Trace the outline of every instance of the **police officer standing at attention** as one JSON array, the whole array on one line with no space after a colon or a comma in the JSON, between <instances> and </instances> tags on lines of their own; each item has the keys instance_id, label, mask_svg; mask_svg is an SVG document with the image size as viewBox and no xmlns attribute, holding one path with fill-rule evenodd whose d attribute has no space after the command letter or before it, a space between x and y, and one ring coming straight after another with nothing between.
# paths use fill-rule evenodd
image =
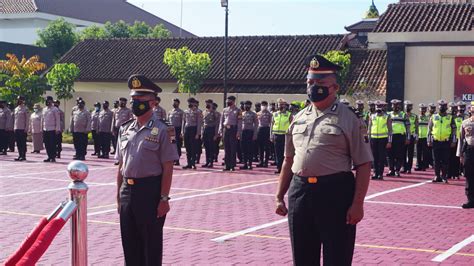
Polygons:
<instances>
[{"instance_id":1,"label":"police officer standing at attention","mask_svg":"<svg viewBox=\"0 0 474 266\"><path fill-rule=\"evenodd\" d=\"M166 110L160 106L161 100L162 99L158 96L156 96L156 103L153 109L154 112L156 117L161 120L163 120L163 121L167 119Z\"/></svg>"},{"instance_id":2,"label":"police officer standing at attention","mask_svg":"<svg viewBox=\"0 0 474 266\"><path fill-rule=\"evenodd\" d=\"M102 106L103 108L99 115L99 124L98 131L100 140L101 150L101 154L97 157L100 158L109 159L109 155L111 142L112 138L112 131L111 133L113 122L113 118L114 114L109 108L109 101L104 101Z\"/></svg>"},{"instance_id":3,"label":"police officer standing at attention","mask_svg":"<svg viewBox=\"0 0 474 266\"><path fill-rule=\"evenodd\" d=\"M81 160L85 160L85 156L87 153L88 138L88 134L91 130L91 115L89 111L85 109L85 103L82 99L78 105L78 109L74 113L72 117L71 116L70 130L73 134L73 138L74 146L76 149L76 155L73 159Z\"/></svg>"},{"instance_id":4,"label":"police officer standing at attention","mask_svg":"<svg viewBox=\"0 0 474 266\"><path fill-rule=\"evenodd\" d=\"M257 143L259 148L259 156L260 162L256 167L268 167L268 163L270 155L270 145L271 147L270 138L270 127L272 120L272 115L268 108L268 101L261 101L262 110L257 113L258 121L257 139Z\"/></svg>"},{"instance_id":5,"label":"police officer standing at attention","mask_svg":"<svg viewBox=\"0 0 474 266\"><path fill-rule=\"evenodd\" d=\"M310 59L307 81L307 92L312 104L298 113L288 130L284 161L276 196L276 213L283 216L287 213L293 254L294 265L320 265L321 244L323 248L323 265L351 265L355 242L356 225L364 216L363 205L369 182L372 157L366 136L367 130L365 125L350 108L337 100L336 94L340 87L336 81L335 72L341 68L319 55L313 55ZM284 197L288 189L289 209L286 208ZM352 164L356 166L355 179L351 170Z\"/></svg>"},{"instance_id":6,"label":"police officer standing at attention","mask_svg":"<svg viewBox=\"0 0 474 266\"><path fill-rule=\"evenodd\" d=\"M455 179L456 177L458 180L461 172L460 162L460 158L456 155L457 153L457 143L455 143L456 147L451 147L450 152L450 161L448 165L448 178L450 178ZM451 115L452 115L456 125L456 140L458 141L460 138L460 134L462 122L464 121L464 117L459 115L459 105L453 102L449 104Z\"/></svg>"},{"instance_id":7,"label":"police officer standing at attention","mask_svg":"<svg viewBox=\"0 0 474 266\"><path fill-rule=\"evenodd\" d=\"M239 169L252 169L253 153L253 144L257 137L258 120L256 112L251 111L252 103L251 101L244 101L244 108L245 110L242 116L242 132L241 139L240 144L241 142L241 148L243 155L243 161L244 165Z\"/></svg>"},{"instance_id":8,"label":"police officer standing at attention","mask_svg":"<svg viewBox=\"0 0 474 266\"><path fill-rule=\"evenodd\" d=\"M223 109L219 125L219 135L223 137L224 144L225 158L225 167L222 171L235 171L238 140L240 136L242 124L242 116L241 112L239 108L235 106L235 96L228 96L226 101L227 107Z\"/></svg>"},{"instance_id":9,"label":"police officer standing at attention","mask_svg":"<svg viewBox=\"0 0 474 266\"><path fill-rule=\"evenodd\" d=\"M215 141L218 134L218 130L219 118L216 112L213 107L213 101L209 99L210 100L206 100L206 109L203 113L203 125L201 134L202 136L206 154L206 163L201 166L204 167L213 168L214 159L215 151Z\"/></svg>"},{"instance_id":10,"label":"police officer standing at attention","mask_svg":"<svg viewBox=\"0 0 474 266\"><path fill-rule=\"evenodd\" d=\"M179 159L175 161L174 165L180 165L179 160L181 156L181 150L183 138L182 137L182 127L183 123L184 111L183 110L179 108L180 102L181 101L177 98L176 97L173 101L173 108L168 114L168 119L170 124L174 127L176 139L177 151Z\"/></svg>"},{"instance_id":11,"label":"police officer standing at attention","mask_svg":"<svg viewBox=\"0 0 474 266\"><path fill-rule=\"evenodd\" d=\"M132 103L132 110L136 118L123 124L120 128L116 155L115 159L119 162L117 177L117 200L120 217L120 223L122 243L126 265L161 265L163 249L163 228L166 216L170 209L169 202L169 194L172 180L173 168L173 163L178 157L175 144L171 143L171 138L168 134L168 127L162 120L155 117L152 108L156 100L155 95L162 90L150 80L142 75L132 75L128 81L128 85L131 90Z\"/></svg>"},{"instance_id":12,"label":"police officer standing at attention","mask_svg":"<svg viewBox=\"0 0 474 266\"><path fill-rule=\"evenodd\" d=\"M386 150L392 148L392 122L390 118L387 114L383 112L383 102L378 100L375 102L376 114L370 115L368 126L368 134L373 157L374 173L371 179L383 179L384 166L386 157Z\"/></svg>"},{"instance_id":13,"label":"police officer standing at attention","mask_svg":"<svg viewBox=\"0 0 474 266\"><path fill-rule=\"evenodd\" d=\"M60 108L60 102L59 100L55 100L54 102L54 106L57 108L60 114L60 133L56 135L56 147L57 151L56 158L61 158L62 146L62 133L64 132L65 128L65 113ZM78 102L84 100L81 98L79 98Z\"/></svg>"},{"instance_id":14,"label":"police officer standing at attention","mask_svg":"<svg viewBox=\"0 0 474 266\"><path fill-rule=\"evenodd\" d=\"M56 144L57 134L60 134L61 130L60 123L60 113L58 109L53 104L53 98L50 96L46 96L46 106L43 110L43 118L42 116L43 122L42 121L43 129L43 139L45 146L47 152L48 158L43 161L45 162L56 162L55 158L57 157Z\"/></svg>"},{"instance_id":15,"label":"police officer standing at attention","mask_svg":"<svg viewBox=\"0 0 474 266\"><path fill-rule=\"evenodd\" d=\"M457 156L460 157L460 161L464 166L464 173L466 180L465 193L467 197L467 202L462 205L462 208L466 209L470 208L474 208L474 115L462 122L461 129L460 138L458 142ZM472 114L474 111L474 102L473 101L470 109Z\"/></svg>"},{"instance_id":16,"label":"police officer standing at attention","mask_svg":"<svg viewBox=\"0 0 474 266\"><path fill-rule=\"evenodd\" d=\"M215 148L214 149L214 154L213 159L216 164L218 162L218 158L220 147L221 137L217 134L214 141ZM212 107L216 115L218 123L220 122L221 117L221 113L217 111L218 105L217 103L213 102ZM219 129L219 125L217 125L217 129Z\"/></svg>"},{"instance_id":17,"label":"police officer standing at attention","mask_svg":"<svg viewBox=\"0 0 474 266\"><path fill-rule=\"evenodd\" d=\"M118 100L115 100L113 104L113 108L111 110L114 115L118 109L120 104ZM117 145L117 138L113 138L113 136L111 139L113 150L114 151L110 154L115 154L115 150ZM112 135L115 130L115 128L112 128Z\"/></svg>"},{"instance_id":18,"label":"police officer standing at attention","mask_svg":"<svg viewBox=\"0 0 474 266\"><path fill-rule=\"evenodd\" d=\"M91 115L91 128L92 136L94 143L94 153L90 155L100 156L100 139L98 133L99 122L99 118L101 106L100 102L96 102L94 105L94 110Z\"/></svg>"},{"instance_id":19,"label":"police officer standing at attention","mask_svg":"<svg viewBox=\"0 0 474 266\"><path fill-rule=\"evenodd\" d=\"M456 143L456 126L453 117L447 113L448 107L447 102L443 100L438 100L439 109L439 113L433 115L430 119L428 126L428 146L432 147L435 172L435 177L432 182L441 182L448 183L447 179L450 148Z\"/></svg>"},{"instance_id":20,"label":"police officer standing at attention","mask_svg":"<svg viewBox=\"0 0 474 266\"><path fill-rule=\"evenodd\" d=\"M198 143L197 142L200 137L201 132L202 120L201 113L197 109L197 104L195 98L188 98L188 109L184 111L184 116L182 128L184 129L184 142L186 150L187 161L187 165L182 167L185 169L196 169L196 157L197 153L196 151Z\"/></svg>"},{"instance_id":21,"label":"police officer standing at attention","mask_svg":"<svg viewBox=\"0 0 474 266\"><path fill-rule=\"evenodd\" d=\"M418 137L418 127L419 125L418 116L412 112L413 108L413 103L407 100L404 102L405 106L406 115L409 120L410 124L409 131L410 129L410 138L406 137L409 143L405 146L405 153L404 151L405 158L403 170L400 172L411 174L411 171L413 164L414 151L415 143Z\"/></svg>"},{"instance_id":22,"label":"police officer standing at attention","mask_svg":"<svg viewBox=\"0 0 474 266\"><path fill-rule=\"evenodd\" d=\"M8 125L11 124L11 120L13 119L10 109L6 106L6 101L2 99L0 99L0 155L7 155L8 141L9 140L8 135L7 128L8 130Z\"/></svg>"},{"instance_id":23,"label":"police officer standing at attention","mask_svg":"<svg viewBox=\"0 0 474 266\"><path fill-rule=\"evenodd\" d=\"M389 163L390 171L386 176L400 176L400 170L405 161L404 157L405 147L409 142L410 136L410 123L408 118L402 110L401 101L397 99L393 99L391 102L393 111L389 112L390 119L392 120L392 146L389 152Z\"/></svg>"},{"instance_id":24,"label":"police officer standing at attention","mask_svg":"<svg viewBox=\"0 0 474 266\"><path fill-rule=\"evenodd\" d=\"M415 171L425 171L429 167L429 163L428 163L430 156L427 144L429 116L426 114L427 110L427 106L422 103L419 104L420 110L420 114L418 120L418 136L416 145L417 155L417 162L416 166Z\"/></svg>"},{"instance_id":25,"label":"police officer standing at attention","mask_svg":"<svg viewBox=\"0 0 474 266\"><path fill-rule=\"evenodd\" d=\"M17 145L19 156L13 160L18 161L22 161L26 160L27 145L26 140L27 142L27 132L29 124L29 116L28 109L25 105L25 98L22 96L17 96L17 106L14 111L14 126L15 138Z\"/></svg>"},{"instance_id":26,"label":"police officer standing at attention","mask_svg":"<svg viewBox=\"0 0 474 266\"><path fill-rule=\"evenodd\" d=\"M285 141L285 136L291 122L293 118L291 114L287 109L287 104L285 100L281 98L277 100L278 108L279 110L273 114L272 124L271 131L271 138L274 144L275 150L275 157L277 168L276 174L280 174L283 161L284 157Z\"/></svg>"},{"instance_id":27,"label":"police officer standing at attention","mask_svg":"<svg viewBox=\"0 0 474 266\"><path fill-rule=\"evenodd\" d=\"M133 116L132 111L128 108L126 106L127 102L126 98L121 97L120 99L119 97L119 108L115 110L113 118L113 125L112 123L113 128L112 130L113 138L116 139L118 138L118 130L123 123L133 118ZM110 154L115 154L115 147L117 146L114 146L114 151Z\"/></svg>"}]
</instances>

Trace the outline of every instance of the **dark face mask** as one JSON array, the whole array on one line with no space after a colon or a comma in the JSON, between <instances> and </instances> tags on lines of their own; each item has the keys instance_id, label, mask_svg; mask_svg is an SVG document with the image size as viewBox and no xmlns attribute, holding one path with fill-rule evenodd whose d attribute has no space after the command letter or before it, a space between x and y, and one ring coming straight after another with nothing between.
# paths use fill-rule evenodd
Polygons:
<instances>
[{"instance_id":1,"label":"dark face mask","mask_svg":"<svg viewBox=\"0 0 474 266\"><path fill-rule=\"evenodd\" d=\"M132 110L133 114L139 117L143 115L149 111L150 109L149 101L132 100Z\"/></svg>"},{"instance_id":2,"label":"dark face mask","mask_svg":"<svg viewBox=\"0 0 474 266\"><path fill-rule=\"evenodd\" d=\"M6 106L4 104L0 104L0 109L4 108Z\"/></svg>"},{"instance_id":3,"label":"dark face mask","mask_svg":"<svg viewBox=\"0 0 474 266\"><path fill-rule=\"evenodd\" d=\"M103 109L106 110L110 107L109 106L108 104L103 104Z\"/></svg>"},{"instance_id":4,"label":"dark face mask","mask_svg":"<svg viewBox=\"0 0 474 266\"><path fill-rule=\"evenodd\" d=\"M45 102L46 106L51 106L51 101L47 100Z\"/></svg>"},{"instance_id":5,"label":"dark face mask","mask_svg":"<svg viewBox=\"0 0 474 266\"><path fill-rule=\"evenodd\" d=\"M376 111L377 113L381 113L383 111L382 108L377 108Z\"/></svg>"},{"instance_id":6,"label":"dark face mask","mask_svg":"<svg viewBox=\"0 0 474 266\"><path fill-rule=\"evenodd\" d=\"M400 107L397 105L393 107L393 109L395 112L399 112L400 111Z\"/></svg>"},{"instance_id":7,"label":"dark face mask","mask_svg":"<svg viewBox=\"0 0 474 266\"><path fill-rule=\"evenodd\" d=\"M209 105L206 105L206 109L211 109L211 105L207 104Z\"/></svg>"},{"instance_id":8,"label":"dark face mask","mask_svg":"<svg viewBox=\"0 0 474 266\"><path fill-rule=\"evenodd\" d=\"M251 107L249 106L245 106L245 110L248 111L250 111Z\"/></svg>"},{"instance_id":9,"label":"dark face mask","mask_svg":"<svg viewBox=\"0 0 474 266\"><path fill-rule=\"evenodd\" d=\"M233 102L232 101L228 101L226 102L227 106L231 107L232 105L233 107Z\"/></svg>"},{"instance_id":10,"label":"dark face mask","mask_svg":"<svg viewBox=\"0 0 474 266\"><path fill-rule=\"evenodd\" d=\"M406 111L409 112L413 111L412 110L412 107L406 107Z\"/></svg>"},{"instance_id":11,"label":"dark face mask","mask_svg":"<svg viewBox=\"0 0 474 266\"><path fill-rule=\"evenodd\" d=\"M84 104L80 104L78 105L79 109L83 109L84 108Z\"/></svg>"},{"instance_id":12,"label":"dark face mask","mask_svg":"<svg viewBox=\"0 0 474 266\"><path fill-rule=\"evenodd\" d=\"M126 103L122 103L124 102L120 103L120 107L122 107L122 108L126 106Z\"/></svg>"},{"instance_id":13,"label":"dark face mask","mask_svg":"<svg viewBox=\"0 0 474 266\"><path fill-rule=\"evenodd\" d=\"M319 86L312 84L313 85L308 85L307 90L307 95L311 102L319 102L325 100L329 95L329 87Z\"/></svg>"},{"instance_id":14,"label":"dark face mask","mask_svg":"<svg viewBox=\"0 0 474 266\"><path fill-rule=\"evenodd\" d=\"M447 111L447 107L445 106L441 106L439 109L439 110L441 113L445 113Z\"/></svg>"},{"instance_id":15,"label":"dark face mask","mask_svg":"<svg viewBox=\"0 0 474 266\"><path fill-rule=\"evenodd\" d=\"M364 106L358 106L357 109L359 112L363 112L364 108Z\"/></svg>"},{"instance_id":16,"label":"dark face mask","mask_svg":"<svg viewBox=\"0 0 474 266\"><path fill-rule=\"evenodd\" d=\"M376 110L375 107L371 107L369 108L370 112L374 112Z\"/></svg>"},{"instance_id":17,"label":"dark face mask","mask_svg":"<svg viewBox=\"0 0 474 266\"><path fill-rule=\"evenodd\" d=\"M188 106L190 109L193 108L194 105L193 104L189 104Z\"/></svg>"},{"instance_id":18,"label":"dark face mask","mask_svg":"<svg viewBox=\"0 0 474 266\"><path fill-rule=\"evenodd\" d=\"M180 106L177 104L173 104L173 108L178 108Z\"/></svg>"}]
</instances>

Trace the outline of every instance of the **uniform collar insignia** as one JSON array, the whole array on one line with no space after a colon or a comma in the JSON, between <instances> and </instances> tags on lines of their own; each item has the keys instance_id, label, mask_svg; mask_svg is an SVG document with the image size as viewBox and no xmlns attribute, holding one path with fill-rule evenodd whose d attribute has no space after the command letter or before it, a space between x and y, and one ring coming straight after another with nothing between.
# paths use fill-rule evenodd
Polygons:
<instances>
[{"instance_id":1,"label":"uniform collar insignia","mask_svg":"<svg viewBox=\"0 0 474 266\"><path fill-rule=\"evenodd\" d=\"M152 118L147 124L146 126L147 128L151 128L154 124L154 122Z\"/></svg>"},{"instance_id":2,"label":"uniform collar insignia","mask_svg":"<svg viewBox=\"0 0 474 266\"><path fill-rule=\"evenodd\" d=\"M331 111L334 112L336 111L338 107L337 103L333 104L333 106L331 107Z\"/></svg>"}]
</instances>

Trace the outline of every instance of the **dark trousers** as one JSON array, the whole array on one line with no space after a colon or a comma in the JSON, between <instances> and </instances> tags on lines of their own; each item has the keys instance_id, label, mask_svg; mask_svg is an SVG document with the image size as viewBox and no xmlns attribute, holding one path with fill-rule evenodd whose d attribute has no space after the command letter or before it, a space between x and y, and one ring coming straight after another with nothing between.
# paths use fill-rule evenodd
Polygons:
<instances>
[{"instance_id":1,"label":"dark trousers","mask_svg":"<svg viewBox=\"0 0 474 266\"><path fill-rule=\"evenodd\" d=\"M466 178L465 193L469 202L474 202L474 147L469 147L464 150L464 174Z\"/></svg>"},{"instance_id":2,"label":"dark trousers","mask_svg":"<svg viewBox=\"0 0 474 266\"><path fill-rule=\"evenodd\" d=\"M26 158L27 147L26 143L27 139L27 134L25 130L22 130L18 129L14 131L17 147L20 159L21 158Z\"/></svg>"},{"instance_id":3,"label":"dark trousers","mask_svg":"<svg viewBox=\"0 0 474 266\"><path fill-rule=\"evenodd\" d=\"M175 136L176 140L177 150L179 157L181 157L182 151L181 153L182 143L181 132L182 128L180 127L175 127Z\"/></svg>"},{"instance_id":4,"label":"dark trousers","mask_svg":"<svg viewBox=\"0 0 474 266\"><path fill-rule=\"evenodd\" d=\"M270 127L259 127L257 133L257 143L259 151L259 154L260 164L267 165L270 155L270 145L271 147L270 138Z\"/></svg>"},{"instance_id":5,"label":"dark trousers","mask_svg":"<svg viewBox=\"0 0 474 266\"><path fill-rule=\"evenodd\" d=\"M225 162L225 167L228 168L233 168L236 166L237 140L237 126L232 126L229 128L225 128L224 131L224 140Z\"/></svg>"},{"instance_id":6,"label":"dark trousers","mask_svg":"<svg viewBox=\"0 0 474 266\"><path fill-rule=\"evenodd\" d=\"M276 163L278 172L279 171L281 171L282 166L284 158L285 140L285 135L283 134L275 134L274 143L275 151Z\"/></svg>"},{"instance_id":7,"label":"dark trousers","mask_svg":"<svg viewBox=\"0 0 474 266\"><path fill-rule=\"evenodd\" d=\"M195 126L189 126L191 127L186 127L184 131L184 143L186 150L187 162L187 166L195 166L197 153L196 151L197 145L196 137L197 131L197 127Z\"/></svg>"},{"instance_id":8,"label":"dark trousers","mask_svg":"<svg viewBox=\"0 0 474 266\"><path fill-rule=\"evenodd\" d=\"M245 166L246 165L250 166L252 165L253 157L253 137L254 131L252 130L243 130L242 132L242 136L240 141L242 153L242 160Z\"/></svg>"},{"instance_id":9,"label":"dark trousers","mask_svg":"<svg viewBox=\"0 0 474 266\"><path fill-rule=\"evenodd\" d=\"M56 157L57 152L56 151L56 132L54 131L43 131L43 142L44 142L48 157L48 159L55 159Z\"/></svg>"},{"instance_id":10,"label":"dark trousers","mask_svg":"<svg viewBox=\"0 0 474 266\"><path fill-rule=\"evenodd\" d=\"M113 150L114 152L117 146L117 142L119 135L118 137L119 133L119 128L114 127L113 130L113 137L111 139L112 144L113 148ZM110 147L109 150L110 152ZM110 146L110 143L109 144Z\"/></svg>"},{"instance_id":11,"label":"dark trousers","mask_svg":"<svg viewBox=\"0 0 474 266\"><path fill-rule=\"evenodd\" d=\"M236 149L236 155L239 162L240 163L241 163L243 159L241 145L240 140L237 140Z\"/></svg>"},{"instance_id":12,"label":"dark trousers","mask_svg":"<svg viewBox=\"0 0 474 266\"><path fill-rule=\"evenodd\" d=\"M14 131L7 131L8 139L8 148L10 152L14 152L15 142L15 136Z\"/></svg>"},{"instance_id":13,"label":"dark trousers","mask_svg":"<svg viewBox=\"0 0 474 266\"><path fill-rule=\"evenodd\" d=\"M163 242L163 228L165 221L165 217L157 218L157 209L160 201L161 189L161 176L156 177L150 177L137 179L134 185L128 185L125 179L120 190L120 224L122 243L125 261L125 265L142 265L153 266L162 264Z\"/></svg>"},{"instance_id":14,"label":"dark trousers","mask_svg":"<svg viewBox=\"0 0 474 266\"><path fill-rule=\"evenodd\" d=\"M429 154L429 150L427 144L427 139L425 138L419 138L417 144L416 143L417 157L417 168L424 169L425 169L429 167L429 158L432 156Z\"/></svg>"},{"instance_id":15,"label":"dark trousers","mask_svg":"<svg viewBox=\"0 0 474 266\"><path fill-rule=\"evenodd\" d=\"M199 162L200 160L201 155L202 153L202 149L203 143L202 138L198 138L200 139L195 140L195 150L194 150L196 154L196 162ZM200 132L199 133L200 135Z\"/></svg>"},{"instance_id":16,"label":"dark trousers","mask_svg":"<svg viewBox=\"0 0 474 266\"><path fill-rule=\"evenodd\" d=\"M213 161L215 153L215 144L214 140L216 127L207 127L204 129L203 140L204 146L206 154L206 163L209 164L213 163Z\"/></svg>"},{"instance_id":17,"label":"dark trousers","mask_svg":"<svg viewBox=\"0 0 474 266\"><path fill-rule=\"evenodd\" d=\"M405 139L406 139L405 135L399 134L393 134L392 137L392 146L388 153L389 159L389 163L390 171L400 171L401 167L405 160L404 159L404 153Z\"/></svg>"},{"instance_id":18,"label":"dark trousers","mask_svg":"<svg viewBox=\"0 0 474 266\"><path fill-rule=\"evenodd\" d=\"M371 146L371 148L374 160L373 162L374 168L374 172L375 176L382 177L383 175L384 170L386 153L386 147L388 140L388 138L371 138L370 142Z\"/></svg>"},{"instance_id":19,"label":"dark trousers","mask_svg":"<svg viewBox=\"0 0 474 266\"><path fill-rule=\"evenodd\" d=\"M56 143L55 141L57 155L61 155L60 154L62 150L62 131L60 134L56 134Z\"/></svg>"},{"instance_id":20,"label":"dark trousers","mask_svg":"<svg viewBox=\"0 0 474 266\"><path fill-rule=\"evenodd\" d=\"M8 132L4 129L0 129L0 153L6 152L8 147L8 142L9 138L8 137Z\"/></svg>"},{"instance_id":21,"label":"dark trousers","mask_svg":"<svg viewBox=\"0 0 474 266\"><path fill-rule=\"evenodd\" d=\"M447 179L447 174L449 159L450 142L448 141L433 141L433 148L432 146L435 172L437 180L438 179Z\"/></svg>"},{"instance_id":22,"label":"dark trousers","mask_svg":"<svg viewBox=\"0 0 474 266\"><path fill-rule=\"evenodd\" d=\"M411 171L413 164L414 151L415 143L415 139L412 135L410 138L410 142L408 145L404 145L405 149L404 154L405 158L404 165L404 170L406 171L410 170Z\"/></svg>"},{"instance_id":23,"label":"dark trousers","mask_svg":"<svg viewBox=\"0 0 474 266\"><path fill-rule=\"evenodd\" d=\"M112 134L109 132L99 132L100 143L101 147L101 151L102 155L107 156L109 155L110 151L111 140L113 139Z\"/></svg>"},{"instance_id":24,"label":"dark trousers","mask_svg":"<svg viewBox=\"0 0 474 266\"><path fill-rule=\"evenodd\" d=\"M84 158L87 153L87 149L88 139L87 133L75 132L73 134L73 140L74 146L76 150L76 155L78 159L83 158Z\"/></svg>"},{"instance_id":25,"label":"dark trousers","mask_svg":"<svg viewBox=\"0 0 474 266\"><path fill-rule=\"evenodd\" d=\"M217 139L215 141L214 157L214 161L217 162L218 157L220 149L220 147L221 137L217 137Z\"/></svg>"},{"instance_id":26,"label":"dark trousers","mask_svg":"<svg viewBox=\"0 0 474 266\"><path fill-rule=\"evenodd\" d=\"M427 149L428 149L427 166L430 166L428 165L434 166L433 156L433 152L432 147L428 147Z\"/></svg>"},{"instance_id":27,"label":"dark trousers","mask_svg":"<svg viewBox=\"0 0 474 266\"><path fill-rule=\"evenodd\" d=\"M450 178L459 177L460 173L460 164L459 157L456 156L457 149L457 145L454 147L450 147L449 154L448 173L448 178Z\"/></svg>"},{"instance_id":28,"label":"dark trousers","mask_svg":"<svg viewBox=\"0 0 474 266\"><path fill-rule=\"evenodd\" d=\"M356 230L356 226L346 224L346 218L347 212L352 203L355 187L355 179L351 172L318 177L317 183L307 183L307 179L294 176L291 182L288 195L289 209L288 218L293 255L293 261L296 266L303 265L320 265L320 256L321 244L323 247L323 261L324 265L351 265L355 242Z\"/></svg>"},{"instance_id":29,"label":"dark trousers","mask_svg":"<svg viewBox=\"0 0 474 266\"><path fill-rule=\"evenodd\" d=\"M94 144L94 153L98 155L100 154L100 139L99 134L96 130L92 130L92 136Z\"/></svg>"}]
</instances>

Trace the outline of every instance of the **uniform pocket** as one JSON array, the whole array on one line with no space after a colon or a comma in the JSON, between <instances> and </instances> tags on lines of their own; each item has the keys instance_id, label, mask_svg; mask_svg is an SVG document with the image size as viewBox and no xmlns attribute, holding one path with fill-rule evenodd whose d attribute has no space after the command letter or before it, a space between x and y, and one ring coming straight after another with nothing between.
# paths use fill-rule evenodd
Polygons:
<instances>
[{"instance_id":1,"label":"uniform pocket","mask_svg":"<svg viewBox=\"0 0 474 266\"><path fill-rule=\"evenodd\" d=\"M304 140L307 134L307 130L308 126L305 124L303 125L294 125L293 129L292 130L292 137L294 146L297 147L301 146L304 142Z\"/></svg>"},{"instance_id":2,"label":"uniform pocket","mask_svg":"<svg viewBox=\"0 0 474 266\"><path fill-rule=\"evenodd\" d=\"M338 127L334 125L323 125L322 127L321 125L320 131L322 134L333 135L340 135L342 134L342 130Z\"/></svg>"},{"instance_id":3,"label":"uniform pocket","mask_svg":"<svg viewBox=\"0 0 474 266\"><path fill-rule=\"evenodd\" d=\"M154 142L145 140L142 144L141 147L147 150L154 151L158 150L160 146L159 143Z\"/></svg>"}]
</instances>

